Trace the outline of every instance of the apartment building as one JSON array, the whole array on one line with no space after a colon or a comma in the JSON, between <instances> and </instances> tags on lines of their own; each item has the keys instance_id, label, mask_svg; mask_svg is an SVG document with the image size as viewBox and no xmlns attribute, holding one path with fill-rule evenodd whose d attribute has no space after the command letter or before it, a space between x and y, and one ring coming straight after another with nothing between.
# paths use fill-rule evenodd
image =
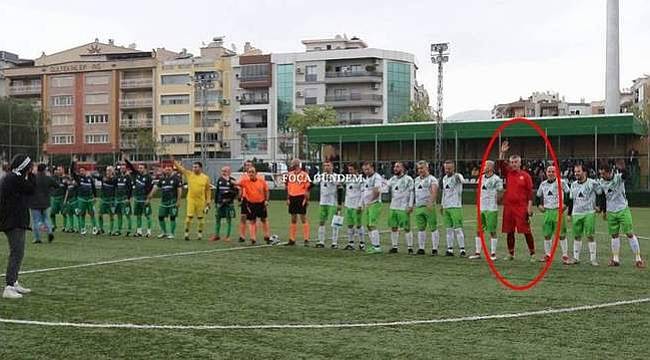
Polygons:
<instances>
[{"instance_id":1,"label":"apartment building","mask_svg":"<svg viewBox=\"0 0 650 360\"><path fill-rule=\"evenodd\" d=\"M4 69L12 68L21 65L26 66L34 63L30 60L20 59L18 55L7 51L0 50L0 98L3 97L8 96L8 90L9 82L6 78L4 74Z\"/></svg>"},{"instance_id":2,"label":"apartment building","mask_svg":"<svg viewBox=\"0 0 650 360\"><path fill-rule=\"evenodd\" d=\"M187 156L199 156L204 145L209 157L230 157L232 112L231 57L235 55L233 51L223 48L223 38L216 38L209 44L201 48L200 57L184 53L173 59L160 62L158 68L156 99L157 114L155 127L157 136L162 146L160 152L169 154ZM202 88L201 79L206 80Z\"/></svg>"},{"instance_id":3,"label":"apartment building","mask_svg":"<svg viewBox=\"0 0 650 360\"><path fill-rule=\"evenodd\" d=\"M306 51L297 53L258 54L237 56L233 60L234 85L237 96L234 131L241 140L239 144L233 144L233 156L237 158L256 157L273 161L283 161L294 152L295 140L286 133L288 116L295 111L300 111L308 106L325 105L334 107L340 124L384 124L396 122L400 116L409 112L411 102L428 98L416 79L417 66L413 55L403 52L371 48L361 39L337 35L331 39L302 40Z\"/></svg>"},{"instance_id":4,"label":"apartment building","mask_svg":"<svg viewBox=\"0 0 650 360\"><path fill-rule=\"evenodd\" d=\"M492 118L534 117L568 116L569 115L591 115L593 110L593 104L587 103L582 98L580 102L567 102L564 97L560 97L559 93L546 91L548 92L533 92L527 99L521 98L515 102L495 105L492 111Z\"/></svg>"},{"instance_id":5,"label":"apartment building","mask_svg":"<svg viewBox=\"0 0 650 360\"><path fill-rule=\"evenodd\" d=\"M173 54L163 49L156 51L138 51L133 46L127 47L118 46L111 40L104 44L97 39L93 42L49 55L44 54L26 66L19 66L5 70L4 75L9 80L8 96L33 100L36 105L41 107L46 117L49 138L44 147L45 155L75 154L83 161L94 161L98 155L116 153L122 150L137 152L140 145L137 140L140 133L142 137L153 136L152 120L155 112L153 100L154 86L154 76L158 59Z\"/></svg>"}]
</instances>

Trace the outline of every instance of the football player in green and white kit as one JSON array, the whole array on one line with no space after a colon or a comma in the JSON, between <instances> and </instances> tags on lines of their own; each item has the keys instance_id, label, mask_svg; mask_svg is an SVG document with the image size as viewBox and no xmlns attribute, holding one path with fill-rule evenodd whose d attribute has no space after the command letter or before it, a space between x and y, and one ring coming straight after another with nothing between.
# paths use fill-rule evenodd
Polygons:
<instances>
[{"instance_id":1,"label":"football player in green and white kit","mask_svg":"<svg viewBox=\"0 0 650 360\"><path fill-rule=\"evenodd\" d=\"M363 187L362 199L363 215L372 246L367 249L367 253L378 254L382 253L382 249L380 243L380 235L378 229L376 228L379 217L381 213L382 206L381 199L381 192L384 182L383 177L375 172L374 165L370 162L364 162L362 169L365 176Z\"/></svg>"},{"instance_id":2,"label":"football player in green and white kit","mask_svg":"<svg viewBox=\"0 0 650 360\"><path fill-rule=\"evenodd\" d=\"M345 184L345 189L344 216L347 227L348 235L348 243L344 250L354 250L356 236L358 239L360 250L365 250L365 246L362 223L362 214L361 199L363 188L363 182L353 178L359 175L358 165L354 163L350 163L347 167L349 176L353 177L350 181Z\"/></svg>"},{"instance_id":3,"label":"football player in green and white kit","mask_svg":"<svg viewBox=\"0 0 650 360\"><path fill-rule=\"evenodd\" d=\"M404 231L409 254L413 254L413 235L411 231L410 217L413 209L414 195L414 182L412 178L405 173L404 164L398 161L394 164L393 169L394 176L389 179L388 186L391 196L391 201L389 209L388 225L391 229L391 248L390 253L397 253L399 245L399 228Z\"/></svg>"},{"instance_id":4,"label":"football player in green and white kit","mask_svg":"<svg viewBox=\"0 0 650 360\"><path fill-rule=\"evenodd\" d=\"M560 181L563 194L563 202L564 208L567 208L567 204L570 200L568 195L570 191L567 181L558 178L555 166L551 165L546 168L546 174L547 180L543 181L539 186L536 195L539 210L544 214L543 229L545 256L540 260L543 262L549 261L552 244L552 239L557 229L558 223L559 200L558 187L557 181ZM564 209L560 230L559 240L562 253L562 262L567 265L572 264L568 255L568 245L566 235L567 233L566 220L564 216L565 211Z\"/></svg>"},{"instance_id":5,"label":"football player in green and white kit","mask_svg":"<svg viewBox=\"0 0 650 360\"><path fill-rule=\"evenodd\" d=\"M490 256L493 261L496 260L496 252L498 240L497 230L498 222L498 201L504 190L502 179L494 172L495 161L488 160L486 163L482 181L480 205L481 213L481 222L484 235L490 234ZM477 235L475 239L475 253L468 258L472 260L481 258L482 241L477 230Z\"/></svg>"},{"instance_id":6,"label":"football player in green and white kit","mask_svg":"<svg viewBox=\"0 0 650 360\"><path fill-rule=\"evenodd\" d=\"M598 182L602 189L606 198L603 215L607 221L608 225L608 231L611 237L611 243L612 257L609 262L609 266L620 266L620 239L619 234L624 233L627 237L632 251L635 257L635 266L639 268L644 268L646 263L642 260L638 239L634 232L632 216L626 197L624 179L622 174L618 172L614 173L608 166L604 166L599 169L600 178Z\"/></svg>"},{"instance_id":7,"label":"football player in green and white kit","mask_svg":"<svg viewBox=\"0 0 650 360\"><path fill-rule=\"evenodd\" d=\"M463 221L462 196L464 177L455 171L455 163L451 160L446 160L444 163L445 176L443 178L442 204L442 212L445 223L446 231L446 238L447 248L445 256L454 256L453 248L454 240L454 234L460 250L460 256L466 256L464 240Z\"/></svg>"},{"instance_id":8,"label":"football player in green and white kit","mask_svg":"<svg viewBox=\"0 0 650 360\"><path fill-rule=\"evenodd\" d=\"M323 164L323 172L320 176L320 202L319 224L318 233L318 242L315 247L320 248L325 248L326 227L326 223L331 222L334 215L340 214L340 201L342 197L339 193L341 187L334 177L333 166L332 161L325 161ZM332 225L332 241L331 248L334 249L338 248L338 243L339 227Z\"/></svg>"},{"instance_id":9,"label":"football player in green and white kit","mask_svg":"<svg viewBox=\"0 0 650 360\"><path fill-rule=\"evenodd\" d=\"M438 255L439 237L439 232L437 228L437 219L435 207L438 194L439 181L429 173L429 164L425 161L419 161L417 165L418 176L414 179L415 195L415 208L414 210L416 226L418 230L418 250L416 254L421 255L425 255L426 232L427 228L431 232L432 246L432 256Z\"/></svg>"},{"instance_id":10,"label":"football player in green and white kit","mask_svg":"<svg viewBox=\"0 0 650 360\"><path fill-rule=\"evenodd\" d=\"M572 263L578 264L580 260L580 255L582 247L582 238L586 237L589 242L590 261L593 266L598 266L597 257L597 245L594 237L595 231L595 225L596 213L601 211L597 204L597 197L603 193L600 184L596 181L587 177L587 171L583 164L574 166L574 173L577 179L571 184L570 191L570 197L572 201L570 212L570 219L572 219L572 228L574 237L573 248L573 259Z\"/></svg>"}]
</instances>

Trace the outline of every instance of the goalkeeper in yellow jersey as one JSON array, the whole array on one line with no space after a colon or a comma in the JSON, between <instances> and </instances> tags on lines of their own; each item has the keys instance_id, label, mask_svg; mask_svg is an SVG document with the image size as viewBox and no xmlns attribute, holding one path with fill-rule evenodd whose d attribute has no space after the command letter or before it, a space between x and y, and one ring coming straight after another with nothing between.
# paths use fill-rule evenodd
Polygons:
<instances>
[{"instance_id":1,"label":"goalkeeper in yellow jersey","mask_svg":"<svg viewBox=\"0 0 650 360\"><path fill-rule=\"evenodd\" d=\"M185 223L185 231L184 240L189 241L190 226L194 217L198 218L198 240L202 239L203 230L205 222L205 215L209 210L211 199L211 182L209 176L203 173L203 164L197 161L193 163L192 170L185 169L180 162L174 161L175 167L186 179L188 185L187 198L187 209Z\"/></svg>"}]
</instances>

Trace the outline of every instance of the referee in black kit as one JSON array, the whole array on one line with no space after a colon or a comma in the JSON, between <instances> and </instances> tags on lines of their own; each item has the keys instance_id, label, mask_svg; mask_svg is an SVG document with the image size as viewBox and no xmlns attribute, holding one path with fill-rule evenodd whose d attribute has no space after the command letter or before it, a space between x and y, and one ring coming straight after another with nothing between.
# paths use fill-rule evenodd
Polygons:
<instances>
[{"instance_id":1,"label":"referee in black kit","mask_svg":"<svg viewBox=\"0 0 650 360\"><path fill-rule=\"evenodd\" d=\"M29 196L35 192L35 179L32 160L24 154L18 154L13 157L10 166L10 171L5 174L0 181L0 231L4 232L7 237L9 245L9 253L7 269L5 277L6 281L6 286L3 293L3 298L10 299L18 299L31 291L18 283L18 275L24 255L25 245L25 232L30 228L30 217L27 205Z\"/></svg>"}]
</instances>

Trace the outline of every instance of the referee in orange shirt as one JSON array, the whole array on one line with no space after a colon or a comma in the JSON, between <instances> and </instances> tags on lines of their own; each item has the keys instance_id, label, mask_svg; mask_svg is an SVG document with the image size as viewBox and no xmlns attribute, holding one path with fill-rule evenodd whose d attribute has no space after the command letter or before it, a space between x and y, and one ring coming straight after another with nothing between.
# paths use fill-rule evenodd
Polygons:
<instances>
[{"instance_id":1,"label":"referee in orange shirt","mask_svg":"<svg viewBox=\"0 0 650 360\"><path fill-rule=\"evenodd\" d=\"M287 204L289 213L291 218L289 232L289 240L287 244L290 246L295 245L297 232L297 221L299 216L303 227L303 237L305 246L309 246L310 226L306 215L309 199L309 192L311 185L308 173L302 170L300 159L293 159L291 163L291 168L286 178L287 196Z\"/></svg>"},{"instance_id":2,"label":"referee in orange shirt","mask_svg":"<svg viewBox=\"0 0 650 360\"><path fill-rule=\"evenodd\" d=\"M250 166L247 171L248 176L242 177L237 184L246 195L247 218L249 222L251 245L255 245L256 241L257 219L259 219L263 226L264 240L270 245L270 228L268 220L268 212L267 210L270 193L268 185L263 177L257 175L257 172L254 166Z\"/></svg>"}]
</instances>

